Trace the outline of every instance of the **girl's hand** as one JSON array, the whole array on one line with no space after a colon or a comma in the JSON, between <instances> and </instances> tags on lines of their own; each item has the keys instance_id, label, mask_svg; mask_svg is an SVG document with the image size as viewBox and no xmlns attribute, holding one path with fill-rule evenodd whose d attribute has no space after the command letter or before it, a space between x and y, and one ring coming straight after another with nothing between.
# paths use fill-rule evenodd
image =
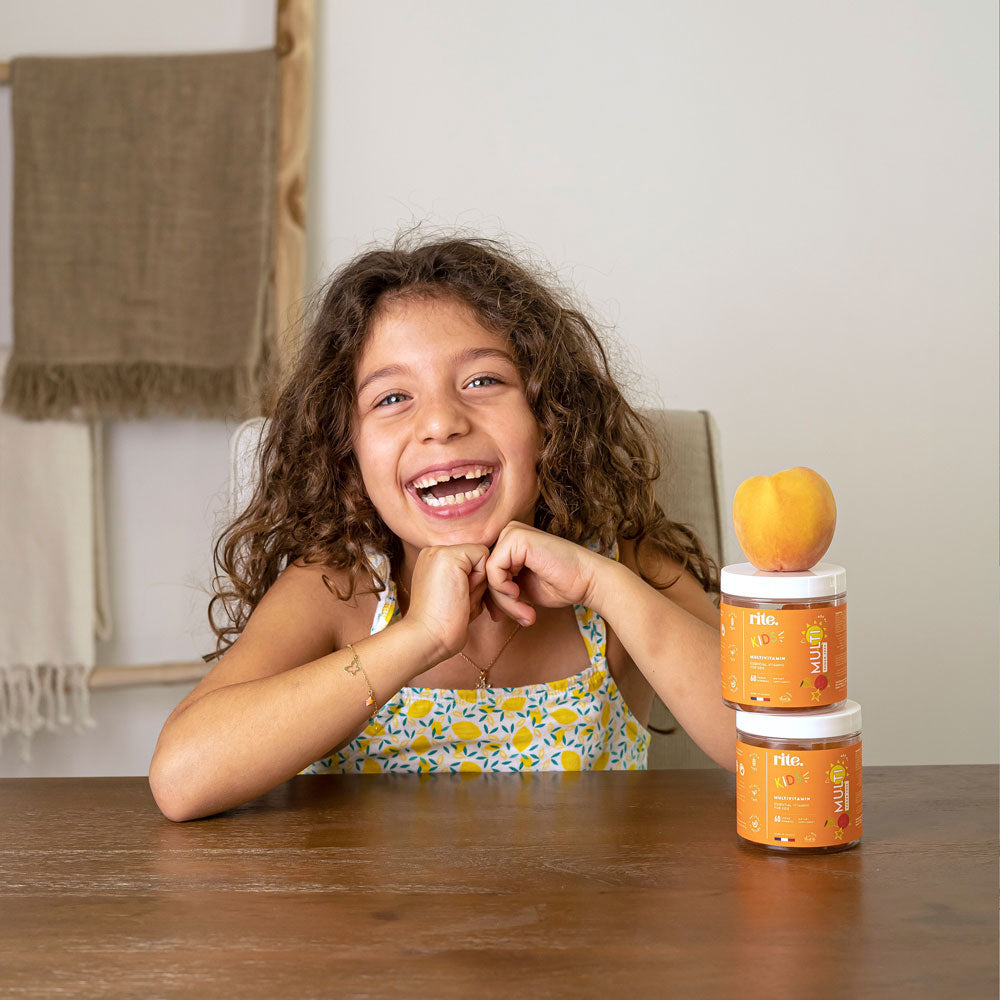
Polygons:
<instances>
[{"instance_id":1,"label":"girl's hand","mask_svg":"<svg viewBox=\"0 0 1000 1000\"><path fill-rule=\"evenodd\" d=\"M486 566L490 551L484 546L470 543L445 546L432 546L422 549L417 557L411 582L409 607L403 621L426 630L437 650L435 663L448 659L462 649L466 643L469 623L481 614L487 585Z\"/></svg>"},{"instance_id":2,"label":"girl's hand","mask_svg":"<svg viewBox=\"0 0 1000 1000\"><path fill-rule=\"evenodd\" d=\"M573 604L587 605L598 574L605 562L603 557L582 546L522 523L511 521L502 531L486 563L486 572L489 588L488 602L523 625L532 625L537 618L532 604L547 607L561 607Z\"/></svg>"}]
</instances>

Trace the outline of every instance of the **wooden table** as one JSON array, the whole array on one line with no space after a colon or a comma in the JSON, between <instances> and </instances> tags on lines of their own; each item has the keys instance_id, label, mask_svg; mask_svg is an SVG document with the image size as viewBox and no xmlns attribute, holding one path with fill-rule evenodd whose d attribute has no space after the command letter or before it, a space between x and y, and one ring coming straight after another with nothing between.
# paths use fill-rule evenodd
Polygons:
<instances>
[{"instance_id":1,"label":"wooden table","mask_svg":"<svg viewBox=\"0 0 1000 1000\"><path fill-rule=\"evenodd\" d=\"M719 771L300 777L238 811L179 826L160 817L143 778L0 780L0 997L444 998L517 997L845 998L946 997L962 1000L997 997L997 768L984 766L865 768L864 841L854 850L823 856L784 856L747 845L735 837L735 778Z\"/></svg>"}]
</instances>

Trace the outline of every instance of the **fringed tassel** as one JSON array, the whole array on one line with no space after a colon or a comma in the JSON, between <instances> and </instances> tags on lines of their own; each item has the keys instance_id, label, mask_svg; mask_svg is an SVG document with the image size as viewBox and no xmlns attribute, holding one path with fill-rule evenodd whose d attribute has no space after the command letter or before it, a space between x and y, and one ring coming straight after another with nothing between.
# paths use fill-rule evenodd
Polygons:
<instances>
[{"instance_id":1,"label":"fringed tassel","mask_svg":"<svg viewBox=\"0 0 1000 1000\"><path fill-rule=\"evenodd\" d=\"M51 364L19 361L15 355L9 361L5 375L2 410L25 420L61 419L66 420L127 419L166 416L215 419L239 418L244 419L262 414L262 365L238 365L226 368L204 368L155 363Z\"/></svg>"},{"instance_id":2,"label":"fringed tassel","mask_svg":"<svg viewBox=\"0 0 1000 1000\"><path fill-rule=\"evenodd\" d=\"M56 704L54 718L49 717L55 729L54 723L67 726L71 720L67 710L66 697L66 686L65 667L54 668L55 677L53 683Z\"/></svg>"},{"instance_id":3,"label":"fringed tassel","mask_svg":"<svg viewBox=\"0 0 1000 1000\"><path fill-rule=\"evenodd\" d=\"M74 728L77 733L82 733L87 729L95 728L97 724L93 718L90 711L89 686L88 682L91 668L77 666L70 668L68 683L73 705Z\"/></svg>"},{"instance_id":4,"label":"fringed tassel","mask_svg":"<svg viewBox=\"0 0 1000 1000\"><path fill-rule=\"evenodd\" d=\"M0 754L3 747L3 738L12 734L19 735L20 757L25 762L31 762L31 738L41 729L54 731L60 726L72 726L78 734L97 725L90 712L88 679L92 668L80 665L55 667L49 666L0 668Z\"/></svg>"}]
</instances>

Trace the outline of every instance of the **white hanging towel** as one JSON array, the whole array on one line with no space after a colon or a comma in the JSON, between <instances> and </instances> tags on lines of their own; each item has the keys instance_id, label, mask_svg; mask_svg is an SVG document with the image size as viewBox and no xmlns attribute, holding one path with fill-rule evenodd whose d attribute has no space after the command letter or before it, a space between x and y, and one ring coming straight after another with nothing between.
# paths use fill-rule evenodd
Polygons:
<instances>
[{"instance_id":1,"label":"white hanging towel","mask_svg":"<svg viewBox=\"0 0 1000 1000\"><path fill-rule=\"evenodd\" d=\"M100 424L64 421L28 421L0 413L0 748L4 735L19 734L22 758L29 760L31 736L40 729L71 725L79 732L95 724L89 711L88 678L95 664L97 638L109 639L111 628L103 497L103 450ZM0 348L0 374L4 371L10 350Z\"/></svg>"}]
</instances>

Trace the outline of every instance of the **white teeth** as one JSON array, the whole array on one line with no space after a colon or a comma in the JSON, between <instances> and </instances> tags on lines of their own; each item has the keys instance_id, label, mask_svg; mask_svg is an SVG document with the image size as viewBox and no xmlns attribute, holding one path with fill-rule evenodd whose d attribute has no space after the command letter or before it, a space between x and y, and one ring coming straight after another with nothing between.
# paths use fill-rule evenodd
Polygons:
<instances>
[{"instance_id":1,"label":"white teeth","mask_svg":"<svg viewBox=\"0 0 1000 1000\"><path fill-rule=\"evenodd\" d=\"M438 483L447 482L453 479L457 479L461 478L472 479L481 478L492 471L492 467L476 467L476 468L454 476L449 474L431 475L425 476L413 481L412 486L418 489L425 489Z\"/></svg>"},{"instance_id":2,"label":"white teeth","mask_svg":"<svg viewBox=\"0 0 1000 1000\"><path fill-rule=\"evenodd\" d=\"M437 498L432 495L419 497L423 503L433 507L461 505L468 501L483 495L487 490L487 486L481 484L474 490L465 492L464 494L452 494L441 498Z\"/></svg>"}]
</instances>

